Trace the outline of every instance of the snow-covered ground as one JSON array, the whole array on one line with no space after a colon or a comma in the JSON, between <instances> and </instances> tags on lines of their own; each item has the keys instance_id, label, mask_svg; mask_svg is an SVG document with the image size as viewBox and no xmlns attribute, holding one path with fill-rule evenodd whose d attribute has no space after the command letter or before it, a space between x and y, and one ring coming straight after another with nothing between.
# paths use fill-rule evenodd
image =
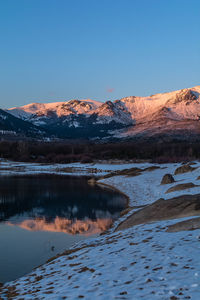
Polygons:
<instances>
[{"instance_id":1,"label":"snow-covered ground","mask_svg":"<svg viewBox=\"0 0 200 300\"><path fill-rule=\"evenodd\" d=\"M197 180L197 177L200 176L200 162L195 162L195 165L192 166L196 168L194 171L176 175L174 175L174 170L182 165L180 163L168 164L161 164L163 165L153 164L155 166L159 166L160 168L152 171L148 171L144 172L140 175L134 177L122 176L115 176L98 181L112 186L120 190L128 196L130 200L130 205L131 207L149 204L154 202L160 198L169 199L183 194L195 194L200 193L200 186L192 188L165 194L165 192L171 187L180 184L192 182L196 185L200 185L200 180ZM163 176L168 173L172 174L174 177L175 181L174 183L162 185L160 184ZM152 164L146 165L148 164L137 164L136 166L142 169L152 165Z\"/></svg>"},{"instance_id":2,"label":"snow-covered ground","mask_svg":"<svg viewBox=\"0 0 200 300\"><path fill-rule=\"evenodd\" d=\"M0 160L0 175L17 175L40 174L51 174L66 175L81 176L102 176L108 174L113 171L126 169L127 168L131 168L137 166L139 167L142 164L128 163L122 163L124 164L115 163L111 164L107 163L91 163L85 164L79 163L57 164L50 164L34 163L16 162L5 160ZM152 166L148 162L142 165L145 167Z\"/></svg>"},{"instance_id":3,"label":"snow-covered ground","mask_svg":"<svg viewBox=\"0 0 200 300\"><path fill-rule=\"evenodd\" d=\"M107 233L94 239L78 243L67 253L38 268L31 273L13 282L8 283L2 288L1 295L2 299L112 299L143 299L147 300L156 299L168 299L172 300L181 299L187 299L200 300L200 262L199 258L200 248L200 230L184 231L173 233L166 232L167 226L189 218L156 222L150 224L138 225L123 231L114 232L118 224L129 215L125 215L119 219ZM191 182L199 186L200 181L196 179L200 174L200 163L196 162L194 171L177 175L173 175L176 182L171 184L160 185L162 176L167 173L174 174L175 169L182 164L167 164L159 165L160 168L152 171L143 171L140 175L132 177L122 176L116 176L104 179L99 182L113 186L129 196L131 207L152 203L160 198L168 199L179 195L200 193L200 187L169 193L165 193L169 188L178 184ZM148 163L141 164L117 165L100 164L91 166L107 173L116 170L120 170L133 167L146 168L153 165ZM90 168L91 164L80 166L86 169ZM76 164L70 164L71 168Z\"/></svg>"},{"instance_id":4,"label":"snow-covered ground","mask_svg":"<svg viewBox=\"0 0 200 300\"><path fill-rule=\"evenodd\" d=\"M200 242L200 230L189 232L169 233L165 232L166 226L176 221L169 221L145 225L141 225L122 232L112 233L96 239L84 244L79 244L73 253L59 257L53 261L35 270L30 274L10 284L11 287L16 287L16 293L13 299L77 299L81 298L88 299L185 299L193 299L198 300L200 295L200 264L199 260ZM4 299L3 292L1 297Z\"/></svg>"}]
</instances>

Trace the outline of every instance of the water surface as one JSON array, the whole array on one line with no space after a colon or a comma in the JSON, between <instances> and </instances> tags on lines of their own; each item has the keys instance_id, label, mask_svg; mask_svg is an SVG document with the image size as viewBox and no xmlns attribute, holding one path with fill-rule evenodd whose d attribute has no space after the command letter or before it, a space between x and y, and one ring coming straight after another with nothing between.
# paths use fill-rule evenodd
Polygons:
<instances>
[{"instance_id":1,"label":"water surface","mask_svg":"<svg viewBox=\"0 0 200 300\"><path fill-rule=\"evenodd\" d=\"M97 186L88 185L86 178L78 178L51 176L41 176L16 177L0 176L0 282L4 282L13 280L29 272L35 267L43 263L51 257L63 251L73 245L74 243L89 237L94 236L107 229L119 215L126 205L126 198L122 195L114 191Z\"/></svg>"}]
</instances>

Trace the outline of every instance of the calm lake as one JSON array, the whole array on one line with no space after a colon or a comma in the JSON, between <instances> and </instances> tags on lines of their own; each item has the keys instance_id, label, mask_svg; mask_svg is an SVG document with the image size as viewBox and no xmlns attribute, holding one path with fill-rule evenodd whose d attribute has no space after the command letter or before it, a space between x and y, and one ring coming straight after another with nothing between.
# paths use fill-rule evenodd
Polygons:
<instances>
[{"instance_id":1,"label":"calm lake","mask_svg":"<svg viewBox=\"0 0 200 300\"><path fill-rule=\"evenodd\" d=\"M18 177L0 176L0 282L4 282L13 280L29 272L35 267L45 262L50 258L72 246L74 243L92 236L92 237L107 229L112 224L113 220L119 217L121 211L126 207L127 199L122 195L116 192L96 185L94 186L89 185L86 178L79 178L51 176L41 176L36 176Z\"/></svg>"}]
</instances>

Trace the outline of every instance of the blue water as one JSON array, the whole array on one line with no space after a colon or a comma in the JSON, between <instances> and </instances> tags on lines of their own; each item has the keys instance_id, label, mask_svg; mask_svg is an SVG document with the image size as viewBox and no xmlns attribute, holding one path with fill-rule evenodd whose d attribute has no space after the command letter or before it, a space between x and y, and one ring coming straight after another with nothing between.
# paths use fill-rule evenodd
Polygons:
<instances>
[{"instance_id":1,"label":"blue water","mask_svg":"<svg viewBox=\"0 0 200 300\"><path fill-rule=\"evenodd\" d=\"M88 185L87 180L83 178L76 178L52 176L12 177L0 176L0 282L5 282L16 279L29 272L35 267L45 262L51 257L67 249L75 243L86 238L95 236L110 226L113 220L117 218L126 205L127 200L121 195L114 191L97 186Z\"/></svg>"}]
</instances>

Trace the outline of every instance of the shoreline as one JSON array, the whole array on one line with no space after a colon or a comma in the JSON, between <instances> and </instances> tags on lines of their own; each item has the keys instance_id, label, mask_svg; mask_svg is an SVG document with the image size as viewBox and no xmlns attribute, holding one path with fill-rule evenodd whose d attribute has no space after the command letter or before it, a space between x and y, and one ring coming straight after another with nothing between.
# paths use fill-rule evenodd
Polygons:
<instances>
[{"instance_id":1,"label":"shoreline","mask_svg":"<svg viewBox=\"0 0 200 300\"><path fill-rule=\"evenodd\" d=\"M109 188L111 190L115 191L120 194L124 196L127 200L126 208L121 211L119 217L113 221L110 227L106 230L101 232L100 235L105 235L113 229L113 231L115 230L117 226L122 222L119 221L123 218L128 218L128 215L135 209L131 207L130 206L130 199L128 195L127 195L122 191L111 185L103 183L97 181L96 184L103 187Z\"/></svg>"},{"instance_id":2,"label":"shoreline","mask_svg":"<svg viewBox=\"0 0 200 300\"><path fill-rule=\"evenodd\" d=\"M35 269L29 274L12 282L6 283L0 290L3 296L8 295L12 291L14 296L9 299L20 299L24 294L26 299L34 298L46 299L50 296L67 298L104 299L102 295L106 295L107 299L132 299L134 294L135 299L147 298L152 299L184 299L188 297L194 299L199 293L199 262L198 258L200 229L170 233L167 229L176 226L177 221L188 221L188 217L181 217L177 219L156 220L150 223L137 224L123 230L115 231L119 224L123 222L139 208L155 203L158 199L169 200L186 194L195 196L199 190L199 186L169 193L165 192L171 187L181 183L192 182L197 185L200 168L200 162L196 162L196 169L191 172L175 175L175 182L169 184L161 185L161 178L167 173L174 174L176 169L183 164L167 164L162 168L147 170L136 176L115 176L102 179L97 179L95 184L114 190L126 197L127 201L127 206L130 210L113 222L112 226L96 238L89 239L75 244L68 250ZM145 169L144 164L139 167ZM89 284L82 283L88 280ZM49 291L49 284L52 289Z\"/></svg>"},{"instance_id":3,"label":"shoreline","mask_svg":"<svg viewBox=\"0 0 200 300\"><path fill-rule=\"evenodd\" d=\"M82 179L86 181L87 183L91 176L86 174L87 175L78 174L80 175L74 175L73 173L69 174L62 174L51 172L48 173L36 173L12 174L14 173L3 175L5 174L0 174L0 176L4 177L4 176L12 178L16 178L21 177L25 178L44 177L54 177L61 178L59 177L65 178L63 177L74 179ZM124 213L129 207L129 197L124 193L118 189L107 184L102 183L98 183L98 181L97 180L95 184L101 187L109 190L114 191L126 198L126 204L125 208L121 211L120 210L120 214L118 218L113 220L112 224L109 227L98 234L97 237L103 235L107 234L113 227L115 223L119 220ZM13 280L4 282L4 283L0 282L0 287L1 289L1 285L6 285L10 282L18 280L22 277L26 276L38 268L59 257L63 256L67 252L73 251L74 247L76 247L81 241L77 242L76 242L70 246L70 247L63 250L62 252L55 255L49 258L48 260L41 264L35 267L28 273ZM95 237L92 236L88 236L85 241L86 242ZM93 178L95 178L98 180L100 179L94 176Z\"/></svg>"},{"instance_id":4,"label":"shoreline","mask_svg":"<svg viewBox=\"0 0 200 300\"><path fill-rule=\"evenodd\" d=\"M122 195L127 199L127 203L126 207L122 212L127 209L131 208L130 205L130 197L124 192L119 189L118 189L115 187L109 184L104 183L100 182L99 182L97 179L96 184L103 187L106 187L112 190L117 192L118 193Z\"/></svg>"}]
</instances>

